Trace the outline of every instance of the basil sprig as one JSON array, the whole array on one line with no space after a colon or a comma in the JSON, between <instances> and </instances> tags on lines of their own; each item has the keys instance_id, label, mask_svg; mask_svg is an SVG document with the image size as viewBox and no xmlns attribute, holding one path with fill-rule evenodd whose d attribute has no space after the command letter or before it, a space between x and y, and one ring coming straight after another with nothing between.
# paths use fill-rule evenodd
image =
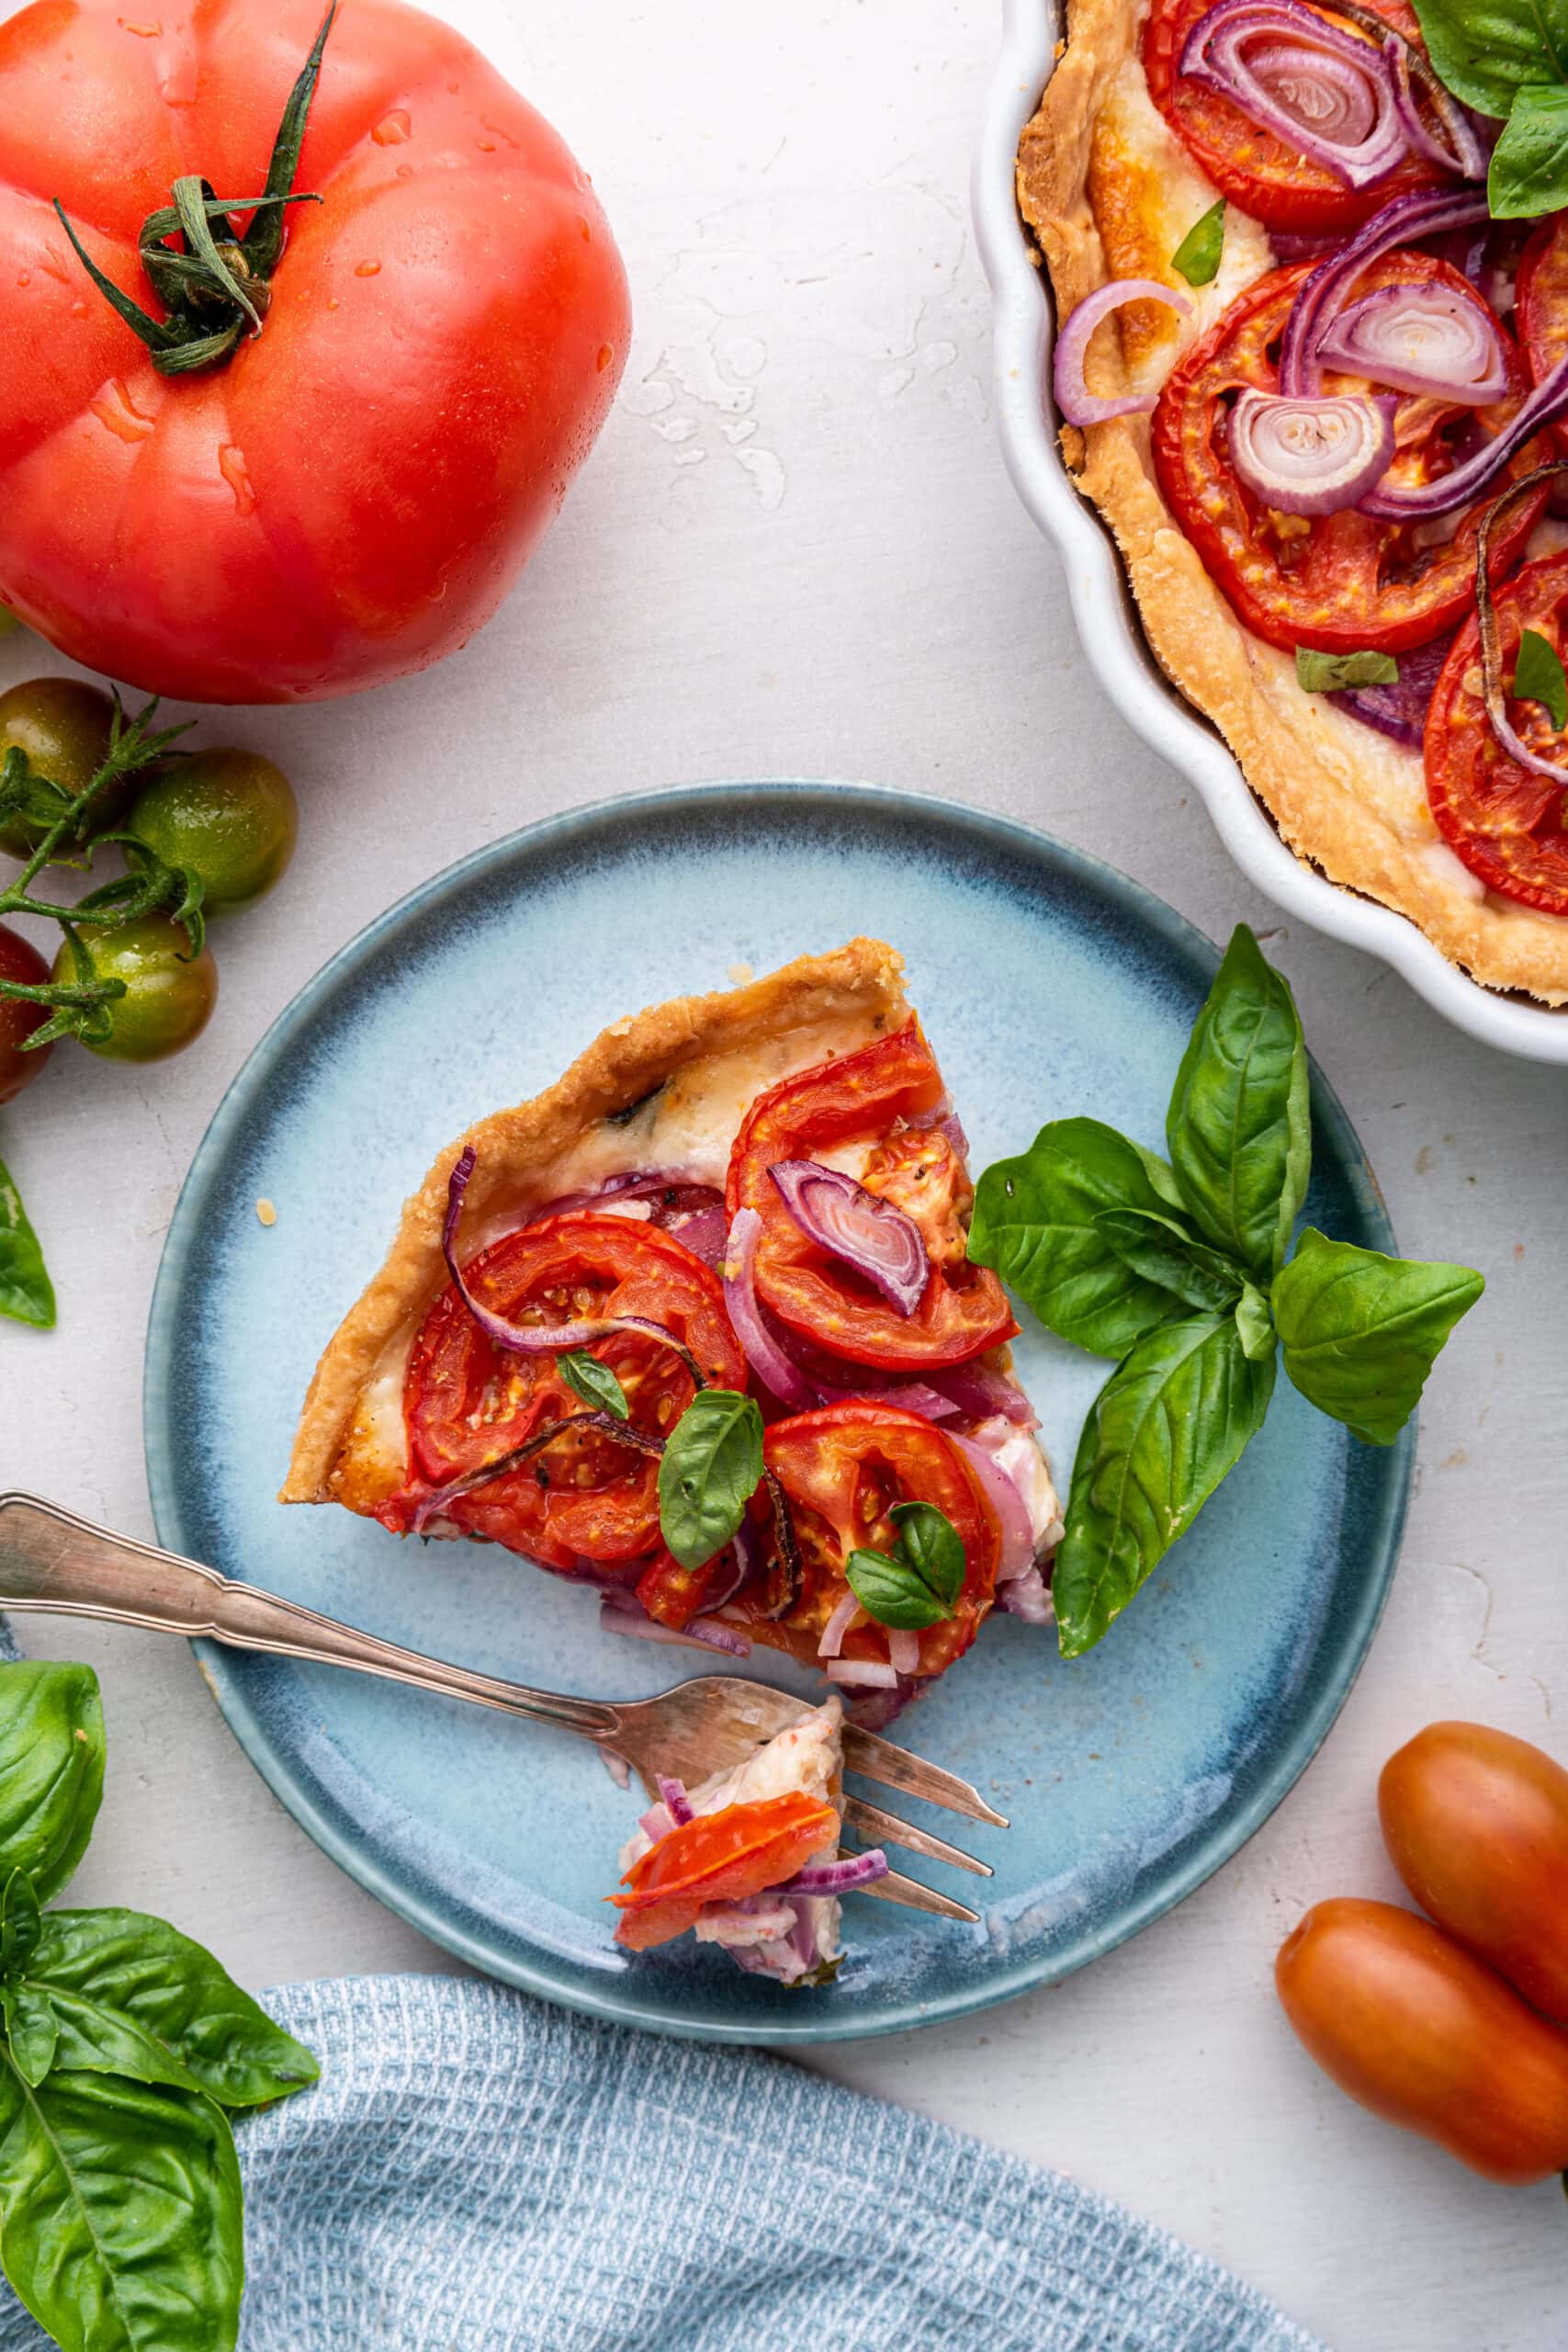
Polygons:
<instances>
[{"instance_id":1,"label":"basil sprig","mask_svg":"<svg viewBox=\"0 0 1568 2352\"><path fill-rule=\"evenodd\" d=\"M206 1951L161 1920L128 1909L41 1910L69 1877L88 1843L103 1785L104 1734L96 1678L86 1667L27 1662L0 1665L0 2265L20 2300L66 2352L233 2352L243 2282L243 2194L228 2110L273 2102L317 2079L312 2054L273 2023Z\"/></svg>"},{"instance_id":2,"label":"basil sprig","mask_svg":"<svg viewBox=\"0 0 1568 2352\"><path fill-rule=\"evenodd\" d=\"M1054 1331L1118 1363L1089 1413L1077 1453L1052 1586L1062 1654L1077 1657L1100 1639L1261 1428L1273 1390L1280 1342L1287 1375L1307 1400L1371 1443L1392 1444L1416 1408L1437 1353L1484 1285L1471 1269L1394 1259L1305 1230L1286 1257L1311 1174L1309 1077L1299 1018L1290 989L1244 925L1235 933L1183 1055L1167 1116L1168 1163L1094 1119L1061 1119L1043 1128L1028 1152L987 1169L978 1182L968 1255L1000 1273Z\"/></svg>"},{"instance_id":3,"label":"basil sprig","mask_svg":"<svg viewBox=\"0 0 1568 2352\"><path fill-rule=\"evenodd\" d=\"M1529 219L1568 206L1568 8L1563 0L1416 0L1416 9L1430 62L1445 86L1466 106L1506 123L1491 157L1487 181L1488 207L1494 219Z\"/></svg>"},{"instance_id":4,"label":"basil sprig","mask_svg":"<svg viewBox=\"0 0 1568 2352\"><path fill-rule=\"evenodd\" d=\"M898 1531L891 1555L861 1547L851 1552L845 1566L846 1579L863 1607L877 1622L895 1630L918 1631L951 1619L964 1585L966 1563L963 1541L947 1515L934 1505L919 1500L893 1503L889 1514Z\"/></svg>"},{"instance_id":5,"label":"basil sprig","mask_svg":"<svg viewBox=\"0 0 1568 2352\"><path fill-rule=\"evenodd\" d=\"M1399 673L1397 660L1384 652L1369 650L1332 654L1298 645L1295 653L1297 683L1305 692L1326 693L1398 683Z\"/></svg>"},{"instance_id":6,"label":"basil sprig","mask_svg":"<svg viewBox=\"0 0 1568 2352\"><path fill-rule=\"evenodd\" d=\"M1218 274L1223 254L1225 205L1223 198L1198 218L1171 254L1171 266L1193 287L1210 285Z\"/></svg>"},{"instance_id":7,"label":"basil sprig","mask_svg":"<svg viewBox=\"0 0 1568 2352\"><path fill-rule=\"evenodd\" d=\"M682 1566L693 1571L705 1565L737 1534L750 1500L763 1478L762 1422L756 1400L736 1392L708 1387L697 1392L670 1435L660 1461L658 1482L661 1534L669 1550Z\"/></svg>"}]
</instances>

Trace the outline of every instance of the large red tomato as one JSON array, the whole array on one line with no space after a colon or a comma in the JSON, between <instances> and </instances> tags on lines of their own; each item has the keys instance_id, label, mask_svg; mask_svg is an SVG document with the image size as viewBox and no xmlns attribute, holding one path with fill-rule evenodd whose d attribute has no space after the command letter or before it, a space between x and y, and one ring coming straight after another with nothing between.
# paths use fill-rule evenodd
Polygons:
<instances>
[{"instance_id":1,"label":"large red tomato","mask_svg":"<svg viewBox=\"0 0 1568 2352\"><path fill-rule=\"evenodd\" d=\"M292 206L261 326L215 366L167 374L91 280L51 204L57 198L94 262L155 322L167 311L137 256L139 232L181 177L202 175L246 230L244 199L262 193L285 107L318 32L321 0L38 0L0 27L0 599L73 658L142 688L205 701L288 701L341 695L425 667L462 644L490 617L553 516L606 415L628 346L629 308L620 256L588 181L552 129L455 31L396 0L347 0L328 38L293 185L322 199ZM208 302L215 332L241 314Z\"/></svg>"}]
</instances>

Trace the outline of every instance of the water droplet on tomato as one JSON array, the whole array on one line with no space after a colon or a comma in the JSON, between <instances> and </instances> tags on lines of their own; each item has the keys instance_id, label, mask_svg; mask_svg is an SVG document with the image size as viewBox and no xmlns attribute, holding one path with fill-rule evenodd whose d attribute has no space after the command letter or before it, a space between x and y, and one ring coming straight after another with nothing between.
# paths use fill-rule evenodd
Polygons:
<instances>
[{"instance_id":1,"label":"water droplet on tomato","mask_svg":"<svg viewBox=\"0 0 1568 2352\"><path fill-rule=\"evenodd\" d=\"M256 503L255 495L250 481L243 452L234 445L223 445L219 450L219 469L233 494L237 514L243 518L255 512Z\"/></svg>"},{"instance_id":2,"label":"water droplet on tomato","mask_svg":"<svg viewBox=\"0 0 1568 2352\"><path fill-rule=\"evenodd\" d=\"M154 431L154 421L137 408L123 379L112 378L107 393L90 403L90 413L115 436L130 445L149 438Z\"/></svg>"},{"instance_id":3,"label":"water droplet on tomato","mask_svg":"<svg viewBox=\"0 0 1568 2352\"><path fill-rule=\"evenodd\" d=\"M17 276L17 282L18 288L26 288L31 282L31 273L24 269Z\"/></svg>"},{"instance_id":4,"label":"water droplet on tomato","mask_svg":"<svg viewBox=\"0 0 1568 2352\"><path fill-rule=\"evenodd\" d=\"M339 298L333 297L328 299L327 307L330 311L337 311L340 307Z\"/></svg>"},{"instance_id":5,"label":"water droplet on tomato","mask_svg":"<svg viewBox=\"0 0 1568 2352\"><path fill-rule=\"evenodd\" d=\"M481 138L476 142L479 152L490 153L496 152L496 141Z\"/></svg>"},{"instance_id":6,"label":"water droplet on tomato","mask_svg":"<svg viewBox=\"0 0 1568 2352\"><path fill-rule=\"evenodd\" d=\"M396 176L400 180L412 180L414 176L414 170L412 164L405 163L397 166Z\"/></svg>"},{"instance_id":7,"label":"water droplet on tomato","mask_svg":"<svg viewBox=\"0 0 1568 2352\"><path fill-rule=\"evenodd\" d=\"M596 368L599 372L603 372L611 365L614 356L612 345L606 344L600 346L596 358Z\"/></svg>"},{"instance_id":8,"label":"water droplet on tomato","mask_svg":"<svg viewBox=\"0 0 1568 2352\"><path fill-rule=\"evenodd\" d=\"M378 260L365 260L356 266L355 273L356 277L364 278L371 277L379 273L382 266Z\"/></svg>"},{"instance_id":9,"label":"water droplet on tomato","mask_svg":"<svg viewBox=\"0 0 1568 2352\"><path fill-rule=\"evenodd\" d=\"M592 232L590 223L584 216L578 216L578 222L583 242L592 243Z\"/></svg>"},{"instance_id":10,"label":"water droplet on tomato","mask_svg":"<svg viewBox=\"0 0 1568 2352\"><path fill-rule=\"evenodd\" d=\"M372 129L371 137L376 143L384 146L403 143L410 138L412 128L411 117L406 109L395 108Z\"/></svg>"},{"instance_id":11,"label":"water droplet on tomato","mask_svg":"<svg viewBox=\"0 0 1568 2352\"><path fill-rule=\"evenodd\" d=\"M151 39L160 37L164 28L158 20L144 21L133 20L121 17L117 19L118 26L128 33L138 38Z\"/></svg>"}]
</instances>

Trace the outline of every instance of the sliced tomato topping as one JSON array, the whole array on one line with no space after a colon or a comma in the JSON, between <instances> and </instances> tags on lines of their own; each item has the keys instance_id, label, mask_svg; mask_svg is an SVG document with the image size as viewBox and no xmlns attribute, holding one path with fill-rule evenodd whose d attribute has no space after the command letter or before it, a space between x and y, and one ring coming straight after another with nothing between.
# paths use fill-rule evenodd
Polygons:
<instances>
[{"instance_id":1,"label":"sliced tomato topping","mask_svg":"<svg viewBox=\"0 0 1568 2352\"><path fill-rule=\"evenodd\" d=\"M1546 709L1531 700L1507 702L1508 720L1531 751L1563 764L1561 786L1523 767L1500 744L1488 721L1483 702L1478 623L1472 617L1456 639L1433 695L1425 737L1427 789L1430 807L1445 839L1467 867L1498 893L1552 915L1568 915L1568 741L1555 733ZM1495 595L1504 682L1511 681L1522 630L1530 628L1568 659L1568 552L1528 565Z\"/></svg>"},{"instance_id":2,"label":"sliced tomato topping","mask_svg":"<svg viewBox=\"0 0 1568 2352\"><path fill-rule=\"evenodd\" d=\"M1533 232L1519 261L1516 280L1516 327L1532 381L1539 382L1568 351L1568 236L1562 213L1551 216ZM1568 450L1568 424L1560 419L1551 429L1560 450Z\"/></svg>"},{"instance_id":3,"label":"sliced tomato topping","mask_svg":"<svg viewBox=\"0 0 1568 2352\"><path fill-rule=\"evenodd\" d=\"M1207 570L1249 629L1286 651L1301 645L1325 651L1398 650L1426 642L1456 625L1473 603L1476 537L1481 520L1500 490L1543 460L1542 439L1529 441L1483 493L1458 514L1423 525L1388 525L1351 509L1316 519L1270 510L1239 481L1228 459L1228 412L1241 390L1278 390L1278 345L1295 294L1313 265L1301 264L1260 278L1184 355L1161 391L1153 422L1153 458L1164 493ZM1479 411L1403 395L1394 420L1399 450L1387 481L1410 489L1447 473L1475 447L1473 435L1494 436L1516 413L1526 386L1517 355L1506 334L1512 390L1505 401ZM1359 294L1391 284L1434 285L1485 311L1479 296L1455 269L1429 254L1397 251L1373 265L1357 283ZM1546 502L1528 502L1495 543L1493 577L1502 576L1517 554ZM1356 377L1329 376L1328 390L1363 392L1379 389Z\"/></svg>"},{"instance_id":4,"label":"sliced tomato topping","mask_svg":"<svg viewBox=\"0 0 1568 2352\"><path fill-rule=\"evenodd\" d=\"M671 1236L625 1216L583 1210L547 1219L495 1241L464 1267L466 1280L484 1304L517 1324L557 1325L601 1317L635 1316L659 1322L690 1350L710 1385L745 1389L746 1363L728 1321L719 1278ZM592 1408L567 1385L554 1355L520 1355L501 1348L480 1329L450 1283L426 1316L411 1357L403 1392L412 1478L379 1515L403 1527L415 1502L433 1489L488 1466L553 1424L586 1416ZM442 1515L463 1528L565 1573L584 1573L583 1564L637 1563L624 1580L636 1583L650 1555L660 1558L656 1457L621 1443L611 1432L583 1419L527 1462L443 1506ZM620 1332L593 1342L589 1351L615 1374L627 1398L632 1426L660 1438L668 1433L694 1393L690 1373L675 1351L640 1332Z\"/></svg>"},{"instance_id":5,"label":"sliced tomato topping","mask_svg":"<svg viewBox=\"0 0 1568 2352\"><path fill-rule=\"evenodd\" d=\"M739 1901L786 1883L823 1847L837 1844L840 1818L832 1806L796 1790L765 1800L736 1804L693 1818L651 1845L622 1880L628 1892L608 1897L623 1913L614 1939L624 1948L640 1951L674 1939L694 1926L709 1905Z\"/></svg>"},{"instance_id":6,"label":"sliced tomato topping","mask_svg":"<svg viewBox=\"0 0 1568 2352\"><path fill-rule=\"evenodd\" d=\"M732 1148L726 1194L730 1213L752 1207L762 1219L755 1262L755 1287L763 1306L801 1339L857 1363L886 1369L942 1366L964 1362L1010 1338L1018 1329L998 1277L950 1253L932 1262L925 1293L914 1313L905 1317L884 1300L872 1285L811 1239L791 1216L768 1171L774 1164L856 1145L872 1146L865 1182L891 1192L897 1171L877 1149L895 1138L906 1160L945 1143L932 1119L943 1096L940 1071L916 1022L902 1030L782 1081L755 1100Z\"/></svg>"},{"instance_id":7,"label":"sliced tomato topping","mask_svg":"<svg viewBox=\"0 0 1568 2352\"><path fill-rule=\"evenodd\" d=\"M1188 37L1213 0L1153 0L1144 36L1144 63L1149 91L1154 102L1213 185L1241 209L1270 228L1301 233L1349 232L1394 197L1446 182L1452 175L1415 155L1373 187L1352 190L1329 169L1256 124L1226 96L1179 74L1179 62ZM1420 31L1414 12L1399 0L1368 0L1393 28L1418 40ZM1319 12L1346 32L1366 39L1364 30L1325 8Z\"/></svg>"},{"instance_id":8,"label":"sliced tomato topping","mask_svg":"<svg viewBox=\"0 0 1568 2352\"><path fill-rule=\"evenodd\" d=\"M909 1499L931 1503L946 1513L964 1546L965 1576L953 1617L919 1633L918 1673L924 1678L938 1675L969 1646L992 1603L1001 1532L990 1499L960 1448L936 1426L902 1408L848 1400L773 1423L764 1439L764 1458L784 1489L800 1556L799 1589L743 1591L728 1611L755 1639L818 1665L821 1632L850 1589L843 1571L850 1553L859 1547L892 1554L899 1534L891 1506ZM888 1629L870 1620L843 1636L840 1656L845 1659L889 1663Z\"/></svg>"}]
</instances>

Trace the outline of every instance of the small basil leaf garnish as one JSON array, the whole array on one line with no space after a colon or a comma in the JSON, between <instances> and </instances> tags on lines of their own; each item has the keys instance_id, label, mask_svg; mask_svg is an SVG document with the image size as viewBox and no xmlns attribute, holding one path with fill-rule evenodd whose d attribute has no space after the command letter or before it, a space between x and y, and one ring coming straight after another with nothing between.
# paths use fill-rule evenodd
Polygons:
<instances>
[{"instance_id":1,"label":"small basil leaf garnish","mask_svg":"<svg viewBox=\"0 0 1568 2352\"><path fill-rule=\"evenodd\" d=\"M1064 1537L1053 1567L1052 1590L1063 1657L1078 1657L1100 1638L1237 1460L1263 1421L1275 1379L1273 1363L1248 1360L1234 1317L1202 1316L1161 1327L1143 1339L1101 1389L1086 1420L1074 1465Z\"/></svg>"},{"instance_id":2,"label":"small basil leaf garnish","mask_svg":"<svg viewBox=\"0 0 1568 2352\"><path fill-rule=\"evenodd\" d=\"M584 1351L574 1351L556 1357L557 1369L573 1392L585 1402L611 1413L618 1421L628 1421L630 1408L622 1385L615 1372Z\"/></svg>"},{"instance_id":3,"label":"small basil leaf garnish","mask_svg":"<svg viewBox=\"0 0 1568 2352\"><path fill-rule=\"evenodd\" d=\"M39 1243L6 1166L0 1160L0 1315L41 1329L52 1329L56 1320L56 1302Z\"/></svg>"},{"instance_id":4,"label":"small basil leaf garnish","mask_svg":"<svg viewBox=\"0 0 1568 2352\"><path fill-rule=\"evenodd\" d=\"M1322 693L1397 683L1399 673L1397 662L1391 655L1368 650L1341 654L1325 653L1298 645L1295 657L1297 682L1306 692Z\"/></svg>"},{"instance_id":5,"label":"small basil leaf garnish","mask_svg":"<svg viewBox=\"0 0 1568 2352\"><path fill-rule=\"evenodd\" d=\"M1554 648L1533 629L1522 630L1510 692L1516 699L1531 699L1545 707L1557 731L1568 729L1568 682L1562 661ZM1568 91L1561 94L1568 105ZM1560 201L1568 205L1568 193ZM1563 152L1568 164L1568 145Z\"/></svg>"},{"instance_id":6,"label":"small basil leaf garnish","mask_svg":"<svg viewBox=\"0 0 1568 2352\"><path fill-rule=\"evenodd\" d=\"M748 1504L763 1477L762 1420L756 1400L735 1392L713 1388L698 1391L666 1442L658 1478L661 1533L668 1549L682 1566L694 1571L713 1558L737 1533Z\"/></svg>"},{"instance_id":7,"label":"small basil leaf garnish","mask_svg":"<svg viewBox=\"0 0 1568 2352\"><path fill-rule=\"evenodd\" d=\"M922 1501L905 1501L893 1505L889 1514L899 1531L891 1555L867 1549L852 1550L846 1564L846 1578L857 1599L874 1619L894 1630L917 1631L951 1619L964 1584L966 1565L963 1542L952 1522L938 1507Z\"/></svg>"},{"instance_id":8,"label":"small basil leaf garnish","mask_svg":"<svg viewBox=\"0 0 1568 2352\"><path fill-rule=\"evenodd\" d=\"M1416 1408L1432 1365L1454 1326L1483 1294L1483 1275L1461 1265L1405 1261L1328 1239L1311 1227L1303 1233L1296 1253L1273 1283L1272 1302L1288 1377L1307 1400L1373 1444L1392 1444Z\"/></svg>"},{"instance_id":9,"label":"small basil leaf garnish","mask_svg":"<svg viewBox=\"0 0 1568 2352\"><path fill-rule=\"evenodd\" d=\"M1250 930L1240 925L1234 934L1186 1048L1170 1102L1167 1131L1171 1164L1190 1214L1202 1235L1255 1277L1267 1282L1280 1263L1306 1190L1311 1152L1308 1066L1299 1017L1288 982L1267 964Z\"/></svg>"},{"instance_id":10,"label":"small basil leaf garnish","mask_svg":"<svg viewBox=\"0 0 1568 2352\"><path fill-rule=\"evenodd\" d=\"M1223 250L1225 205L1223 198L1199 218L1171 255L1171 266L1193 287L1209 285L1218 274Z\"/></svg>"},{"instance_id":11,"label":"small basil leaf garnish","mask_svg":"<svg viewBox=\"0 0 1568 2352\"><path fill-rule=\"evenodd\" d=\"M987 1168L978 1182L968 1245L970 1260L993 1268L1056 1333L1092 1353L1119 1358L1147 1330L1183 1311L1179 1296L1134 1271L1100 1222L1104 1211L1123 1209L1180 1216L1181 1196L1170 1170L1154 1155L1098 1120L1070 1117L1043 1126L1026 1153Z\"/></svg>"}]
</instances>

